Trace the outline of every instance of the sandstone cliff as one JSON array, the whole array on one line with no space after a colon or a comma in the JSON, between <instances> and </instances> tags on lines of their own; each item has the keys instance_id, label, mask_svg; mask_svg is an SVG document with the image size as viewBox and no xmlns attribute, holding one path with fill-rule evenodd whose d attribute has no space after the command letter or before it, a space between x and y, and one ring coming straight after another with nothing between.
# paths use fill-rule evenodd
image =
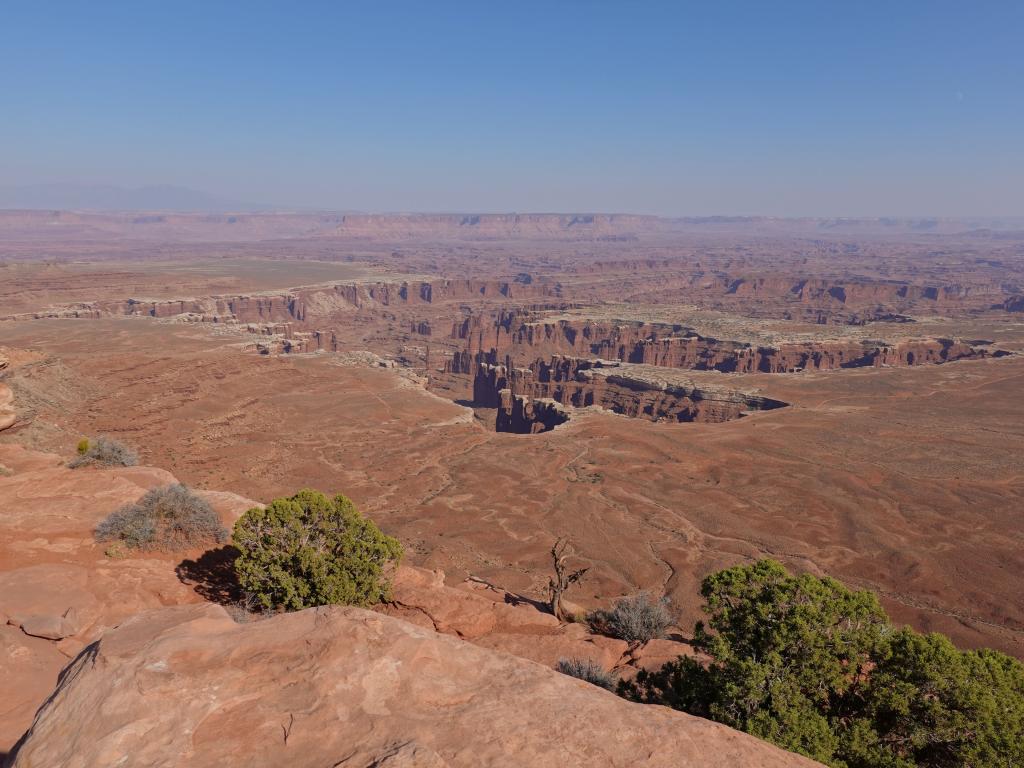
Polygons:
<instances>
[{"instance_id":1,"label":"sandstone cliff","mask_svg":"<svg viewBox=\"0 0 1024 768\"><path fill-rule=\"evenodd\" d=\"M651 366L624 364L617 361L589 360L555 355L549 360L537 360L527 368L479 363L473 384L474 404L498 409L496 428L500 431L527 433L545 431L568 419L559 406L583 407L598 406L629 417L684 422L722 422L738 418L749 412L784 407L786 403L727 386L723 376L721 381L699 380Z\"/></svg>"},{"instance_id":2,"label":"sandstone cliff","mask_svg":"<svg viewBox=\"0 0 1024 768\"><path fill-rule=\"evenodd\" d=\"M93 318L107 316L135 316L164 318L187 316L210 322L271 323L293 322L304 323L327 320L337 315L350 315L358 310L407 305L428 305L439 302L478 299L505 299L548 296L555 290L552 286L497 280L460 280L437 279L403 281L354 281L299 287L285 291L175 299L152 299L134 298L100 301L52 307L34 312L0 317L0 321L54 318Z\"/></svg>"},{"instance_id":3,"label":"sandstone cliff","mask_svg":"<svg viewBox=\"0 0 1024 768\"><path fill-rule=\"evenodd\" d=\"M1024 312L1024 295L1015 295L1006 299L1001 306L1006 312Z\"/></svg>"},{"instance_id":4,"label":"sandstone cliff","mask_svg":"<svg viewBox=\"0 0 1024 768\"><path fill-rule=\"evenodd\" d=\"M744 373L789 373L804 370L828 370L866 367L923 365L986 357L990 353L956 338L908 338L889 343L877 340L835 339L782 341L771 345L709 338L681 325L580 320L540 320L514 312L499 312L490 320L473 315L454 325L450 337L465 342L465 350L456 353L446 368L452 373L472 373L477 362L500 363L507 357L519 366L550 355L592 357L662 367Z\"/></svg>"}]
</instances>

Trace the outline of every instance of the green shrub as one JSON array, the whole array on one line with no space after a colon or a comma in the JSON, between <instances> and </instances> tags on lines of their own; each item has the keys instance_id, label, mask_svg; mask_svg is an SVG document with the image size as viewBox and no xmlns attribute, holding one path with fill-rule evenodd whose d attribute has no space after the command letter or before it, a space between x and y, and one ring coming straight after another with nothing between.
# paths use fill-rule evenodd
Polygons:
<instances>
[{"instance_id":1,"label":"green shrub","mask_svg":"<svg viewBox=\"0 0 1024 768\"><path fill-rule=\"evenodd\" d=\"M266 608L300 609L312 606L331 604L369 605L388 598L391 589L385 568L401 559L402 548L397 540L383 534L373 522L363 517L348 498L339 495L330 500L322 493L306 489L289 498L276 499L265 508L250 509L234 525L233 542L239 551L235 566L240 586Z\"/></svg>"},{"instance_id":2,"label":"green shrub","mask_svg":"<svg viewBox=\"0 0 1024 768\"><path fill-rule=\"evenodd\" d=\"M850 590L832 579L808 575L792 576L776 561L764 560L715 573L704 580L701 591L710 620L696 625L694 647L712 657L707 666L683 656L656 672L639 672L634 682L619 685L619 692L635 700L661 704L721 722L834 766L845 768L950 768L1024 765L1024 664L994 650L960 652L944 637L893 628L873 593Z\"/></svg>"},{"instance_id":3,"label":"green shrub","mask_svg":"<svg viewBox=\"0 0 1024 768\"><path fill-rule=\"evenodd\" d=\"M863 727L847 734L842 752L851 765L880 766L894 765L952 767L967 766L1024 766L1024 663L992 650L962 652L945 637L936 633L923 635L906 628L894 633L877 659L877 667L871 671L864 696Z\"/></svg>"},{"instance_id":4,"label":"green shrub","mask_svg":"<svg viewBox=\"0 0 1024 768\"><path fill-rule=\"evenodd\" d=\"M610 691L615 688L616 678L599 664L591 659L569 658L571 659L560 659L556 666L557 671L592 684Z\"/></svg>"},{"instance_id":5,"label":"green shrub","mask_svg":"<svg viewBox=\"0 0 1024 768\"><path fill-rule=\"evenodd\" d=\"M596 611L589 618L590 625L599 632L624 640L635 646L665 637L666 631L674 622L668 598L664 597L655 601L645 592L618 599L611 611Z\"/></svg>"},{"instance_id":6,"label":"green shrub","mask_svg":"<svg viewBox=\"0 0 1024 768\"><path fill-rule=\"evenodd\" d=\"M86 438L82 438L77 444L76 450L78 455L82 456L86 454L90 447L90 441Z\"/></svg>"},{"instance_id":7,"label":"green shrub","mask_svg":"<svg viewBox=\"0 0 1024 768\"><path fill-rule=\"evenodd\" d=\"M95 539L100 542L116 542L133 549L173 551L189 549L211 543L223 543L228 537L216 514L206 501L181 484L172 484L151 489L136 502L123 506L100 523L95 530ZM112 547L107 550L108 554L116 549Z\"/></svg>"},{"instance_id":8,"label":"green shrub","mask_svg":"<svg viewBox=\"0 0 1024 768\"><path fill-rule=\"evenodd\" d=\"M118 441L101 435L94 442L86 441L80 441L78 445L78 456L67 465L71 468L76 468L89 465L97 465L109 467L124 466L135 466L138 462L138 455L133 449ZM85 451L81 450L85 442Z\"/></svg>"}]
</instances>

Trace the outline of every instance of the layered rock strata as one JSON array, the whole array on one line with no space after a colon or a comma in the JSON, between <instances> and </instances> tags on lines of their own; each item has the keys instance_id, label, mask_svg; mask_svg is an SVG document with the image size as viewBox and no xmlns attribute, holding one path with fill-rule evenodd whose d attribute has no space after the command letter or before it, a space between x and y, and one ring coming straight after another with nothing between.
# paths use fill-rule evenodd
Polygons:
<instances>
[{"instance_id":1,"label":"layered rock strata","mask_svg":"<svg viewBox=\"0 0 1024 768\"><path fill-rule=\"evenodd\" d=\"M474 379L473 398L477 406L498 409L496 428L500 431L533 432L545 431L565 420L563 412L549 404L580 408L598 406L630 417L683 422L722 422L741 417L748 412L784 407L786 403L749 392L740 391L716 382L696 382L646 366L636 366L613 361L554 356L549 360L537 360L527 368L480 363Z\"/></svg>"},{"instance_id":2,"label":"layered rock strata","mask_svg":"<svg viewBox=\"0 0 1024 768\"><path fill-rule=\"evenodd\" d=\"M683 369L747 373L789 373L805 370L830 370L844 368L921 365L987 357L989 352L957 339L945 338L907 339L892 343L868 340L833 340L781 342L770 346L705 337L683 326L648 323L618 323L583 320L531 321L512 313L499 313L490 325L474 315L453 326L452 337L464 341L466 348L455 353L445 366L449 373L473 373L478 363L497 364L510 357L517 364L554 354L593 357L631 363Z\"/></svg>"},{"instance_id":3,"label":"layered rock strata","mask_svg":"<svg viewBox=\"0 0 1024 768\"><path fill-rule=\"evenodd\" d=\"M100 301L55 307L30 313L1 317L6 320L116 316L141 316L159 318L190 316L209 322L270 323L289 322L305 323L328 318L337 313L350 313L361 309L483 299L508 299L551 295L552 286L493 280L439 280L358 282L319 285L278 292L182 299L130 299L115 301Z\"/></svg>"}]
</instances>

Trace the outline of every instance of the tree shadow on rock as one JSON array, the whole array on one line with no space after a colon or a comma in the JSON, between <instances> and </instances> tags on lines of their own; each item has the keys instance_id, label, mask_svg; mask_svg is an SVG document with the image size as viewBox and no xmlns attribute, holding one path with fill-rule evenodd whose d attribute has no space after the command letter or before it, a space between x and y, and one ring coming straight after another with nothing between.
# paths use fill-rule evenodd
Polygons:
<instances>
[{"instance_id":1,"label":"tree shadow on rock","mask_svg":"<svg viewBox=\"0 0 1024 768\"><path fill-rule=\"evenodd\" d=\"M184 560L175 569L177 576L182 583L193 587L195 592L207 600L222 605L236 604L243 597L234 568L235 561L240 553L232 544L206 551L196 560Z\"/></svg>"},{"instance_id":2,"label":"tree shadow on rock","mask_svg":"<svg viewBox=\"0 0 1024 768\"><path fill-rule=\"evenodd\" d=\"M514 607L525 605L533 606L538 611L551 614L552 610L549 602L535 599L522 595L510 592L506 592L504 599L505 603Z\"/></svg>"}]
</instances>

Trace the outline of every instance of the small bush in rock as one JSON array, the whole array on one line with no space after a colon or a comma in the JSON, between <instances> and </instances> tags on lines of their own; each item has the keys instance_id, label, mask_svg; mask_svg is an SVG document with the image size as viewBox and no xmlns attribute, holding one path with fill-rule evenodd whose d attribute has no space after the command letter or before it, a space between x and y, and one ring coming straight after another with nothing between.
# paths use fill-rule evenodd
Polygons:
<instances>
[{"instance_id":1,"label":"small bush in rock","mask_svg":"<svg viewBox=\"0 0 1024 768\"><path fill-rule=\"evenodd\" d=\"M189 549L212 543L224 543L227 539L227 533L216 514L207 502L182 484L172 484L150 490L136 502L123 506L100 523L95 530L96 541L119 543L126 547L135 549L172 551Z\"/></svg>"},{"instance_id":2,"label":"small bush in rock","mask_svg":"<svg viewBox=\"0 0 1024 768\"><path fill-rule=\"evenodd\" d=\"M595 629L603 633L626 641L632 645L641 645L651 640L665 637L667 629L673 625L674 621L668 598L654 600L645 592L619 599L611 611L599 611L592 615L591 622Z\"/></svg>"},{"instance_id":3,"label":"small bush in rock","mask_svg":"<svg viewBox=\"0 0 1024 768\"><path fill-rule=\"evenodd\" d=\"M272 616L274 612L266 611L255 596L250 593L243 593L239 598L224 605L226 611L236 623L248 623Z\"/></svg>"},{"instance_id":4,"label":"small bush in rock","mask_svg":"<svg viewBox=\"0 0 1024 768\"><path fill-rule=\"evenodd\" d=\"M291 497L276 499L264 508L251 508L234 524L233 543L239 551L235 569L241 589L251 594L265 608L297 610L307 607L332 604L369 605L388 599L390 591L389 570L401 558L402 546L397 540L382 533L372 521L362 516L349 499L341 495L330 498L313 490L303 490Z\"/></svg>"},{"instance_id":5,"label":"small bush in rock","mask_svg":"<svg viewBox=\"0 0 1024 768\"><path fill-rule=\"evenodd\" d=\"M76 468L91 465L96 465L108 467L126 466L135 466L138 462L138 455L134 450L119 441L102 436L93 441L81 441L78 446L78 456L67 465L71 468ZM83 442L85 447L83 452Z\"/></svg>"},{"instance_id":6,"label":"small bush in rock","mask_svg":"<svg viewBox=\"0 0 1024 768\"><path fill-rule=\"evenodd\" d=\"M590 659L571 658L567 659L562 658L555 667L559 672L579 679L610 691L615 689L616 679L611 673L604 670L602 666Z\"/></svg>"}]
</instances>

